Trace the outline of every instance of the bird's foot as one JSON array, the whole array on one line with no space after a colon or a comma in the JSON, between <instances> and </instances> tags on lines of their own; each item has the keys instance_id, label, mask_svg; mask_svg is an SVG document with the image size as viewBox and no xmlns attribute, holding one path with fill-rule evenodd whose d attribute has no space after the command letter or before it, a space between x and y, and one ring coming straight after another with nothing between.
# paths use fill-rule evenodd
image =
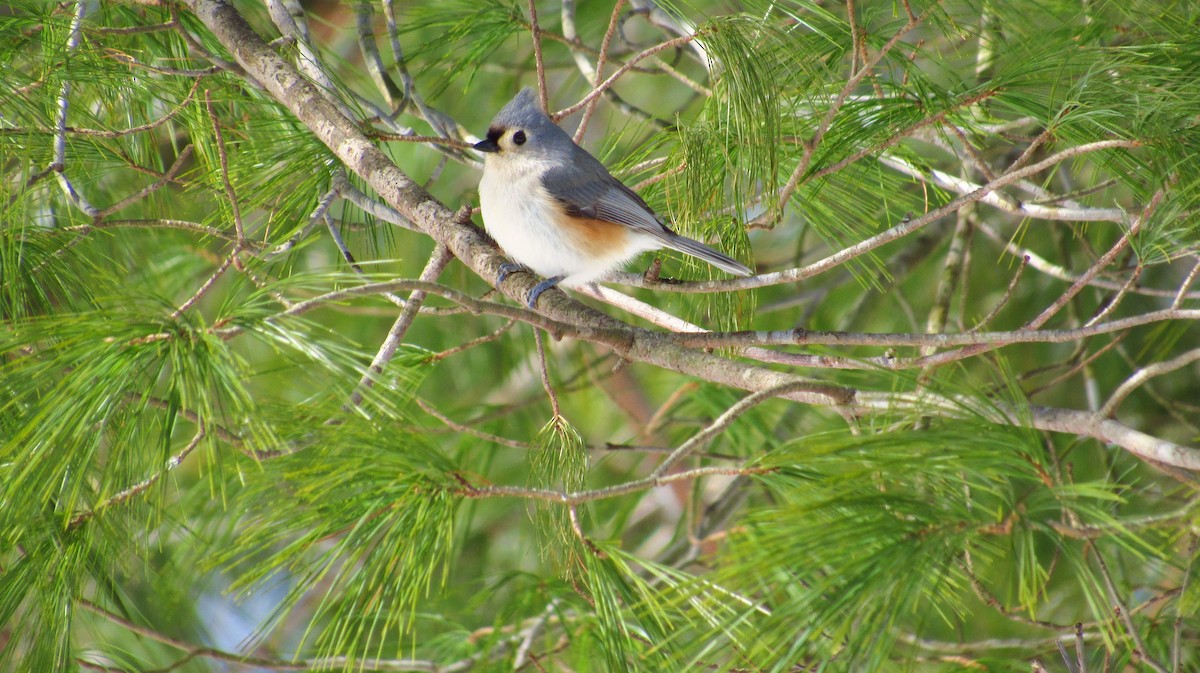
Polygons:
<instances>
[{"instance_id":1,"label":"bird's foot","mask_svg":"<svg viewBox=\"0 0 1200 673\"><path fill-rule=\"evenodd\" d=\"M547 290L558 285L558 283L566 276L557 276L540 281L531 291L527 299L527 306L533 310L536 306L537 300L542 293Z\"/></svg>"},{"instance_id":2,"label":"bird's foot","mask_svg":"<svg viewBox=\"0 0 1200 673\"><path fill-rule=\"evenodd\" d=\"M525 272L529 270L523 265L510 262L501 263L496 283L498 284L503 282L510 274L520 271Z\"/></svg>"}]
</instances>

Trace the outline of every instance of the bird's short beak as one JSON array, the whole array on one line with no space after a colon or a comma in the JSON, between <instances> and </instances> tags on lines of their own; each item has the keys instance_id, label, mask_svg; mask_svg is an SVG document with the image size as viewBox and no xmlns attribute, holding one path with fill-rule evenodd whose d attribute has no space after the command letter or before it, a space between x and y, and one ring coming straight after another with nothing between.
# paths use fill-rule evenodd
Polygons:
<instances>
[{"instance_id":1,"label":"bird's short beak","mask_svg":"<svg viewBox=\"0 0 1200 673\"><path fill-rule=\"evenodd\" d=\"M494 153L499 152L500 148L496 142L490 139L486 139L477 143L473 146L477 151L488 153Z\"/></svg>"}]
</instances>

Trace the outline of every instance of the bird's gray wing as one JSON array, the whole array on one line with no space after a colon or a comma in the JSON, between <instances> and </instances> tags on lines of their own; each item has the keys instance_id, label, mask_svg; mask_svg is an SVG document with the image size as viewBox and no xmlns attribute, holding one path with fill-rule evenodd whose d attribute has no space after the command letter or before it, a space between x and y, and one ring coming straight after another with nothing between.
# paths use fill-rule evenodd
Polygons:
<instances>
[{"instance_id":1,"label":"bird's gray wing","mask_svg":"<svg viewBox=\"0 0 1200 673\"><path fill-rule=\"evenodd\" d=\"M567 168L553 168L542 176L543 187L572 214L622 224L661 241L664 246L704 260L732 274L744 276L752 275L753 271L736 260L699 242L675 233L661 222L641 197L612 176L595 158L580 149Z\"/></svg>"},{"instance_id":2,"label":"bird's gray wing","mask_svg":"<svg viewBox=\"0 0 1200 673\"><path fill-rule=\"evenodd\" d=\"M586 155L586 159L575 157L570 167L549 169L542 177L542 183L551 196L564 205L573 214L626 225L638 231L666 241L674 237L673 232L659 221L652 210L641 197L608 173L607 169L590 155Z\"/></svg>"}]
</instances>

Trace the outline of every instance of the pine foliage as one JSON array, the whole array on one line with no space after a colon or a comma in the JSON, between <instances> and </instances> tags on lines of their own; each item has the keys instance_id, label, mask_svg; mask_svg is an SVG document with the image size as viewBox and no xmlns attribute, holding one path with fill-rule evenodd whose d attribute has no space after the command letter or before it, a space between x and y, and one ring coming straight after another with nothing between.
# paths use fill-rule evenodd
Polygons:
<instances>
[{"instance_id":1,"label":"pine foliage","mask_svg":"<svg viewBox=\"0 0 1200 673\"><path fill-rule=\"evenodd\" d=\"M551 113L575 107L560 120L677 229L754 266L757 276L741 281L671 252L645 257L610 279L622 300L547 295L533 312L486 271L499 255L458 218L431 229L432 203L395 203L349 156L275 94L255 43L236 44L207 16L217 0L12 0L0 13L0 671L930 671L1191 671L1200 669L1197 488L1200 461L1200 11L1189 3L933 1L450 2L233 0L231 10L410 178L451 209L475 202L481 159L469 147L518 88L545 80Z\"/></svg>"}]
</instances>

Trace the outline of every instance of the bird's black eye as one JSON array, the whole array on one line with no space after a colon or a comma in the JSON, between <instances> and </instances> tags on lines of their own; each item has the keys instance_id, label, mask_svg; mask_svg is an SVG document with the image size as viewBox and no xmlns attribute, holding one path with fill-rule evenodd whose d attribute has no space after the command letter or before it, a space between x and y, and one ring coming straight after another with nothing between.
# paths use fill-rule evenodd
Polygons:
<instances>
[{"instance_id":1,"label":"bird's black eye","mask_svg":"<svg viewBox=\"0 0 1200 673\"><path fill-rule=\"evenodd\" d=\"M524 131L518 130L513 134L512 138L513 142L517 145L522 145L526 142L527 138Z\"/></svg>"}]
</instances>

